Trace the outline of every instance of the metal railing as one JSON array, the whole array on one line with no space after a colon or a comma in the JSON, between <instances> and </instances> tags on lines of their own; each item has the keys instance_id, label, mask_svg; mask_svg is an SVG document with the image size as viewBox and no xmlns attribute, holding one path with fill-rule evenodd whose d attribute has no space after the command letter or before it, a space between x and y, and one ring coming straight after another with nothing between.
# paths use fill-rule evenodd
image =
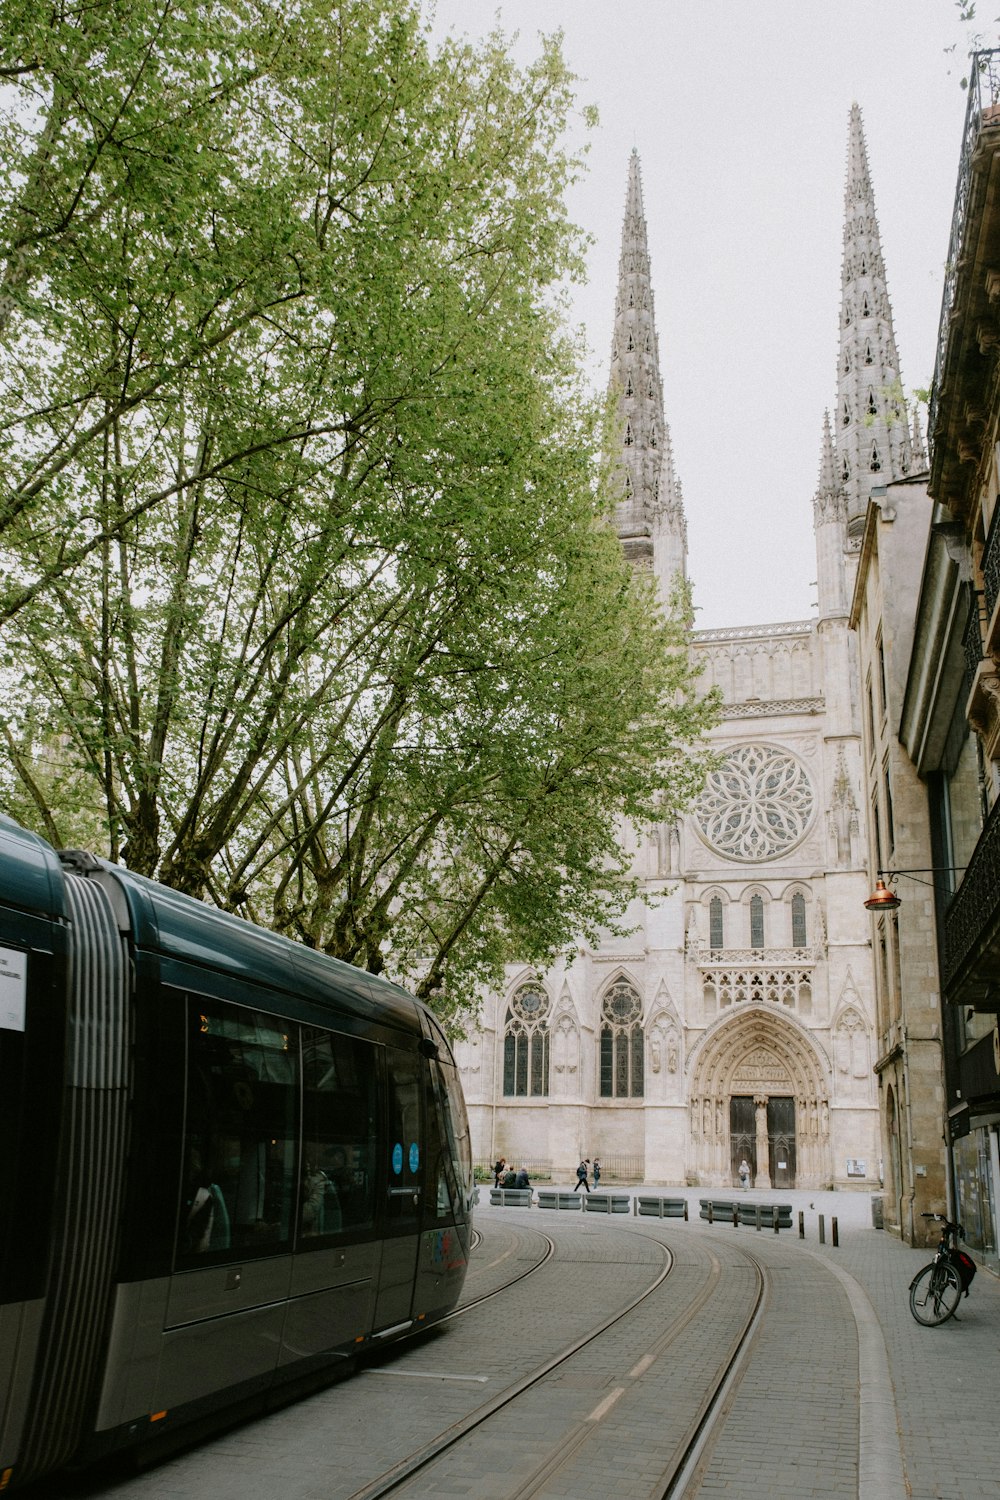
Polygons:
<instances>
[{"instance_id":1,"label":"metal railing","mask_svg":"<svg viewBox=\"0 0 1000 1500\"><path fill-rule=\"evenodd\" d=\"M602 1183L642 1183L644 1175L644 1155L615 1153L600 1157ZM523 1166L527 1171L533 1185L543 1182L558 1185L558 1179L572 1185L575 1180L575 1162L572 1168L554 1172L551 1161L521 1157L508 1159L508 1168L512 1165L516 1170ZM477 1160L474 1164L477 1181L493 1183L493 1163Z\"/></svg>"},{"instance_id":2,"label":"metal railing","mask_svg":"<svg viewBox=\"0 0 1000 1500\"><path fill-rule=\"evenodd\" d=\"M974 153L983 125L983 115L1000 102L1000 48L975 53L970 60L968 97L950 239L947 257L934 373L928 415L928 440L933 445L940 391L951 328L950 321L956 293L958 276L965 246L969 201L972 183Z\"/></svg>"},{"instance_id":3,"label":"metal railing","mask_svg":"<svg viewBox=\"0 0 1000 1500\"><path fill-rule=\"evenodd\" d=\"M981 601L983 596L980 591L970 589L968 614L962 637L962 645L965 668L964 691L967 701L978 666L983 658L983 634L981 618Z\"/></svg>"},{"instance_id":4,"label":"metal railing","mask_svg":"<svg viewBox=\"0 0 1000 1500\"><path fill-rule=\"evenodd\" d=\"M1000 799L991 810L958 890L950 902L944 917L944 948L942 964L942 976L946 990L984 937L992 930L1000 919Z\"/></svg>"},{"instance_id":5,"label":"metal railing","mask_svg":"<svg viewBox=\"0 0 1000 1500\"><path fill-rule=\"evenodd\" d=\"M990 526L982 558L982 568L987 620L991 621L1000 591L1000 498L995 504Z\"/></svg>"}]
</instances>

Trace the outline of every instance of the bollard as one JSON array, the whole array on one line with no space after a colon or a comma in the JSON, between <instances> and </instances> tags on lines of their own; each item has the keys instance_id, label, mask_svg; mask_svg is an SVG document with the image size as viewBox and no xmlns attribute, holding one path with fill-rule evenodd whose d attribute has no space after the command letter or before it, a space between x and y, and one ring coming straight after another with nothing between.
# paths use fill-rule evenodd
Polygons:
<instances>
[{"instance_id":1,"label":"bollard","mask_svg":"<svg viewBox=\"0 0 1000 1500\"><path fill-rule=\"evenodd\" d=\"M836 1216L834 1216L831 1221L832 1233L832 1244L835 1248L839 1246L838 1224L838 1220Z\"/></svg>"},{"instance_id":2,"label":"bollard","mask_svg":"<svg viewBox=\"0 0 1000 1500\"><path fill-rule=\"evenodd\" d=\"M685 1198L683 1217L685 1222L688 1222L689 1214L689 1208L687 1200Z\"/></svg>"},{"instance_id":3,"label":"bollard","mask_svg":"<svg viewBox=\"0 0 1000 1500\"><path fill-rule=\"evenodd\" d=\"M773 1216L773 1228L775 1235L779 1235L780 1225L780 1215L777 1203L775 1203L772 1210Z\"/></svg>"},{"instance_id":4,"label":"bollard","mask_svg":"<svg viewBox=\"0 0 1000 1500\"><path fill-rule=\"evenodd\" d=\"M819 1232L818 1234L819 1244L825 1244L825 1218L823 1214L819 1214L818 1219Z\"/></svg>"},{"instance_id":5,"label":"bollard","mask_svg":"<svg viewBox=\"0 0 1000 1500\"><path fill-rule=\"evenodd\" d=\"M805 1235L804 1218L804 1212L799 1210L798 1217L798 1231L800 1239L804 1239Z\"/></svg>"},{"instance_id":6,"label":"bollard","mask_svg":"<svg viewBox=\"0 0 1000 1500\"><path fill-rule=\"evenodd\" d=\"M709 1225L713 1224L713 1204L710 1199L707 1206L708 1208L708 1221Z\"/></svg>"},{"instance_id":7,"label":"bollard","mask_svg":"<svg viewBox=\"0 0 1000 1500\"><path fill-rule=\"evenodd\" d=\"M761 1231L760 1206L759 1204L755 1206L755 1227L758 1232Z\"/></svg>"},{"instance_id":8,"label":"bollard","mask_svg":"<svg viewBox=\"0 0 1000 1500\"><path fill-rule=\"evenodd\" d=\"M739 1212L737 1204L735 1202L732 1207L732 1219L733 1227L738 1227L739 1221Z\"/></svg>"}]
</instances>

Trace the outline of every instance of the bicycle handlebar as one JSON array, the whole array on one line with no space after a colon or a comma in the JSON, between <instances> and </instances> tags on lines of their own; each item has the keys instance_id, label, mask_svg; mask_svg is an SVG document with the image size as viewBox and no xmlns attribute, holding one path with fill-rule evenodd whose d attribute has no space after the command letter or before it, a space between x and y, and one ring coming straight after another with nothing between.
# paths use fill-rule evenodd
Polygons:
<instances>
[{"instance_id":1,"label":"bicycle handlebar","mask_svg":"<svg viewBox=\"0 0 1000 1500\"><path fill-rule=\"evenodd\" d=\"M964 1238L964 1232L960 1223L947 1220L945 1216L934 1212L925 1212L921 1213L921 1217L942 1222L944 1232L954 1232L958 1238Z\"/></svg>"}]
</instances>

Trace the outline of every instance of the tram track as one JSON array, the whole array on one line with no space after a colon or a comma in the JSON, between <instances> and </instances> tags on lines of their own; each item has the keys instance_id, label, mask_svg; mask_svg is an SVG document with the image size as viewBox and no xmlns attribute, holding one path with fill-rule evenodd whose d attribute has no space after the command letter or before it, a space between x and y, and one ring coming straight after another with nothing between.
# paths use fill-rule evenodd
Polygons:
<instances>
[{"instance_id":1,"label":"tram track","mask_svg":"<svg viewBox=\"0 0 1000 1500\"><path fill-rule=\"evenodd\" d=\"M500 1414L626 1318L659 1288L671 1271L675 1259L668 1246L647 1236L663 1253L664 1261L656 1277L642 1292L586 1333L577 1337L571 1343L441 1432L418 1452L402 1460L371 1483L353 1493L349 1500L374 1500L397 1492L416 1476ZM449 1317L455 1318L498 1295L507 1288L501 1288L458 1308ZM523 1275L534 1274L555 1252L555 1243L550 1240L551 1253Z\"/></svg>"},{"instance_id":2,"label":"tram track","mask_svg":"<svg viewBox=\"0 0 1000 1500\"><path fill-rule=\"evenodd\" d=\"M588 1350L632 1318L666 1281L676 1261L668 1246L654 1235L629 1229L665 1254L664 1264L649 1285L622 1308L435 1436L430 1442L351 1495L351 1500L377 1500L392 1494L428 1495L442 1492L433 1486L436 1470L472 1438L519 1427L518 1405L546 1382L559 1378ZM642 1382L655 1378L655 1369L719 1298L725 1270L722 1258L710 1247L702 1247L708 1263L708 1274L682 1310L650 1340L592 1410L564 1426L506 1493L506 1500L532 1500L547 1493L571 1494L566 1479L575 1465L588 1466L593 1454L598 1462L606 1443L608 1421L621 1417ZM753 1269L753 1289L683 1425L671 1438L662 1465L650 1481L649 1500L681 1500L729 1409L757 1329L767 1305L769 1278L764 1263L743 1247L730 1247L728 1253ZM453 1318L498 1294L494 1292L455 1311ZM524 1274L529 1275L547 1262L541 1261Z\"/></svg>"}]
</instances>

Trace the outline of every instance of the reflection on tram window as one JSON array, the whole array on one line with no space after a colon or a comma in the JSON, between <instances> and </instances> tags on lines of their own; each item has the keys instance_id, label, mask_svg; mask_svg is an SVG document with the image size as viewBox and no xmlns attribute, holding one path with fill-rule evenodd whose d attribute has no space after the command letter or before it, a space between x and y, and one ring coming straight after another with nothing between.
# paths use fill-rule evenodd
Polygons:
<instances>
[{"instance_id":1,"label":"reflection on tram window","mask_svg":"<svg viewBox=\"0 0 1000 1500\"><path fill-rule=\"evenodd\" d=\"M304 1247L322 1237L348 1230L364 1230L373 1227L377 1073L374 1047L358 1039L317 1029L303 1028L303 1173L300 1216L301 1243Z\"/></svg>"},{"instance_id":2,"label":"reflection on tram window","mask_svg":"<svg viewBox=\"0 0 1000 1500\"><path fill-rule=\"evenodd\" d=\"M296 1108L296 1043L289 1024L255 1011L194 997L189 1000L189 1026L185 1168L180 1221L179 1257L186 1264L207 1255L269 1253L291 1242Z\"/></svg>"},{"instance_id":3,"label":"reflection on tram window","mask_svg":"<svg viewBox=\"0 0 1000 1500\"><path fill-rule=\"evenodd\" d=\"M438 1118L445 1131L430 1132L429 1147L433 1158L428 1164L428 1185L430 1192L425 1208L425 1216L449 1221L462 1210L462 1193L455 1167L461 1161L454 1122L440 1062L430 1061L427 1072L427 1113L429 1118Z\"/></svg>"}]
</instances>

